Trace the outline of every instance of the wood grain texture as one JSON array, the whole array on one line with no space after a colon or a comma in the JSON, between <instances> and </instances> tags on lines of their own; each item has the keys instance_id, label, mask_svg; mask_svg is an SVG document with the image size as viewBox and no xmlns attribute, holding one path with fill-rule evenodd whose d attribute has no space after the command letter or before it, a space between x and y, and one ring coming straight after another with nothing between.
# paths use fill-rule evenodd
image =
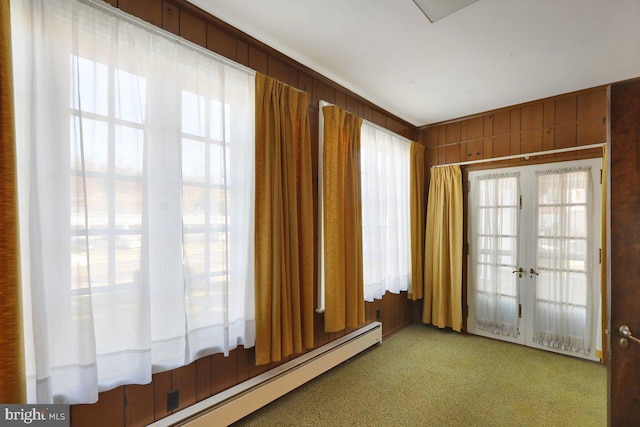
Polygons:
<instances>
[{"instance_id":1,"label":"wood grain texture","mask_svg":"<svg viewBox=\"0 0 640 427\"><path fill-rule=\"evenodd\" d=\"M241 64L245 66L249 66L249 48L248 44L242 41L238 40L236 42L236 61Z\"/></svg>"},{"instance_id":2,"label":"wood grain texture","mask_svg":"<svg viewBox=\"0 0 640 427\"><path fill-rule=\"evenodd\" d=\"M507 135L503 135L505 136L500 136L493 138L493 157L502 157L510 155L511 142L511 138Z\"/></svg>"},{"instance_id":3,"label":"wood grain texture","mask_svg":"<svg viewBox=\"0 0 640 427\"><path fill-rule=\"evenodd\" d=\"M540 129L543 125L543 104L541 103L526 106L521 108L521 130L524 131L534 129Z\"/></svg>"},{"instance_id":4,"label":"wood grain texture","mask_svg":"<svg viewBox=\"0 0 640 427\"><path fill-rule=\"evenodd\" d=\"M248 63L249 67L258 72L268 75L268 54L252 46L249 46L249 59Z\"/></svg>"},{"instance_id":5,"label":"wood grain texture","mask_svg":"<svg viewBox=\"0 0 640 427\"><path fill-rule=\"evenodd\" d=\"M195 362L196 366L196 398L198 402L209 397L212 395L212 390L211 383L212 385L211 376L212 356L209 356L199 359Z\"/></svg>"},{"instance_id":6,"label":"wood grain texture","mask_svg":"<svg viewBox=\"0 0 640 427\"><path fill-rule=\"evenodd\" d=\"M460 122L454 122L456 123L451 123L447 125L446 126L446 143L449 144L461 141L461 137L460 128L461 130Z\"/></svg>"},{"instance_id":7,"label":"wood grain texture","mask_svg":"<svg viewBox=\"0 0 640 427\"><path fill-rule=\"evenodd\" d=\"M373 113L372 122L377 125L386 128L388 128L387 119L386 115L381 112L381 111L377 110L373 110Z\"/></svg>"},{"instance_id":8,"label":"wood grain texture","mask_svg":"<svg viewBox=\"0 0 640 427\"><path fill-rule=\"evenodd\" d=\"M315 341L316 346L323 346L329 342L329 335L324 329L324 315L316 312L314 319ZM366 304L365 307L366 309Z\"/></svg>"},{"instance_id":9,"label":"wood grain texture","mask_svg":"<svg viewBox=\"0 0 640 427\"><path fill-rule=\"evenodd\" d=\"M367 106L365 105L361 116L362 118L369 121L373 121L373 109L369 106Z\"/></svg>"},{"instance_id":10,"label":"wood grain texture","mask_svg":"<svg viewBox=\"0 0 640 427\"><path fill-rule=\"evenodd\" d=\"M491 138L487 138L482 141L483 145L483 158L486 159L490 159L494 157L493 148L493 141Z\"/></svg>"},{"instance_id":11,"label":"wood grain texture","mask_svg":"<svg viewBox=\"0 0 640 427\"><path fill-rule=\"evenodd\" d=\"M206 47L210 50L235 61L237 58L237 43L236 39L212 24L207 24L206 31Z\"/></svg>"},{"instance_id":12,"label":"wood grain texture","mask_svg":"<svg viewBox=\"0 0 640 427\"><path fill-rule=\"evenodd\" d=\"M238 351L237 349L233 351L226 357L222 354L216 354L211 357L211 369L210 369L212 389L212 393L215 394L225 390L237 384L238 361L237 357Z\"/></svg>"},{"instance_id":13,"label":"wood grain texture","mask_svg":"<svg viewBox=\"0 0 640 427\"><path fill-rule=\"evenodd\" d=\"M488 159L536 152L605 142L607 126L606 116L607 106L607 87L597 87L586 90L501 109L454 121L421 128L418 139L428 146L435 147L427 162L433 164L443 164L461 161ZM600 149L585 151L572 151L564 153L543 155L530 159L536 161L543 159L554 161L562 161L599 156ZM499 167L514 166L524 164L526 159L514 159L500 162ZM460 160L454 160L458 158L456 145L460 145ZM482 167L487 167L493 163L488 162Z\"/></svg>"},{"instance_id":14,"label":"wood grain texture","mask_svg":"<svg viewBox=\"0 0 640 427\"><path fill-rule=\"evenodd\" d=\"M153 375L152 383L154 388L154 417L156 421L171 414L173 411L167 411L167 397L168 393L174 390L172 382L172 374L170 370L165 372L159 373ZM102 400L102 393L99 401Z\"/></svg>"},{"instance_id":15,"label":"wood grain texture","mask_svg":"<svg viewBox=\"0 0 640 427\"><path fill-rule=\"evenodd\" d=\"M163 20L163 3L156 0L118 0L118 7L122 10L154 25L162 28Z\"/></svg>"},{"instance_id":16,"label":"wood grain texture","mask_svg":"<svg viewBox=\"0 0 640 427\"><path fill-rule=\"evenodd\" d=\"M462 152L460 143L454 143L456 144L451 144L446 146L446 150L445 159L446 163L454 163L462 161L461 156Z\"/></svg>"},{"instance_id":17,"label":"wood grain texture","mask_svg":"<svg viewBox=\"0 0 640 427\"><path fill-rule=\"evenodd\" d=\"M521 108L515 108L510 111L510 128L511 143L512 147L511 150L511 154L515 154L519 153L520 136L521 126ZM517 145L517 148L513 148Z\"/></svg>"},{"instance_id":18,"label":"wood grain texture","mask_svg":"<svg viewBox=\"0 0 640 427\"><path fill-rule=\"evenodd\" d=\"M571 124L560 125L555 128L555 141L554 148L558 149L561 148L566 148L575 147L577 144L577 128L576 123L569 123Z\"/></svg>"},{"instance_id":19,"label":"wood grain texture","mask_svg":"<svg viewBox=\"0 0 640 427\"><path fill-rule=\"evenodd\" d=\"M512 133L509 138L509 155L513 155L522 154L521 143L522 134L519 132L515 132L517 133ZM514 162L518 162L517 158L516 160L515 158Z\"/></svg>"},{"instance_id":20,"label":"wood grain texture","mask_svg":"<svg viewBox=\"0 0 640 427\"><path fill-rule=\"evenodd\" d=\"M558 97L555 101L555 124L558 125L568 123L574 123L577 119L577 96L564 96Z\"/></svg>"},{"instance_id":21,"label":"wood grain texture","mask_svg":"<svg viewBox=\"0 0 640 427\"><path fill-rule=\"evenodd\" d=\"M75 405L71 406L71 425L81 427L87 426L98 427L125 427L124 390L122 386L109 391L100 393L100 398L98 402L92 405Z\"/></svg>"},{"instance_id":22,"label":"wood grain texture","mask_svg":"<svg viewBox=\"0 0 640 427\"><path fill-rule=\"evenodd\" d=\"M180 18L180 36L203 47L206 47L207 41L207 25L204 20L194 15L183 10L181 10L179 20Z\"/></svg>"},{"instance_id":23,"label":"wood grain texture","mask_svg":"<svg viewBox=\"0 0 640 427\"><path fill-rule=\"evenodd\" d=\"M249 349L245 349L244 347L239 347L235 350L236 354L236 380L238 384L249 379Z\"/></svg>"},{"instance_id":24,"label":"wood grain texture","mask_svg":"<svg viewBox=\"0 0 640 427\"><path fill-rule=\"evenodd\" d=\"M477 140L468 142L466 145L465 155L464 157L466 161L472 161L479 160L484 158L484 146L482 138Z\"/></svg>"},{"instance_id":25,"label":"wood grain texture","mask_svg":"<svg viewBox=\"0 0 640 427\"><path fill-rule=\"evenodd\" d=\"M197 402L197 383L196 362L190 364L171 371L173 390L179 390L179 406L176 411L183 409Z\"/></svg>"},{"instance_id":26,"label":"wood grain texture","mask_svg":"<svg viewBox=\"0 0 640 427\"><path fill-rule=\"evenodd\" d=\"M493 114L493 136L505 135L510 133L511 116L510 111L504 111Z\"/></svg>"},{"instance_id":27,"label":"wood grain texture","mask_svg":"<svg viewBox=\"0 0 640 427\"><path fill-rule=\"evenodd\" d=\"M180 35L180 9L169 1L165 0L162 2L163 12L162 28L176 35Z\"/></svg>"},{"instance_id":28,"label":"wood grain texture","mask_svg":"<svg viewBox=\"0 0 640 427\"><path fill-rule=\"evenodd\" d=\"M543 102L543 128L550 128L554 126L555 122L555 102L552 100L548 100Z\"/></svg>"},{"instance_id":29,"label":"wood grain texture","mask_svg":"<svg viewBox=\"0 0 640 427\"><path fill-rule=\"evenodd\" d=\"M587 145L606 142L607 120L607 95L606 90L601 90L579 95L577 103L577 145Z\"/></svg>"},{"instance_id":30,"label":"wood grain texture","mask_svg":"<svg viewBox=\"0 0 640 427\"><path fill-rule=\"evenodd\" d=\"M493 135L493 131L494 115L490 114L488 115L483 116L483 137L489 137Z\"/></svg>"},{"instance_id":31,"label":"wood grain texture","mask_svg":"<svg viewBox=\"0 0 640 427\"><path fill-rule=\"evenodd\" d=\"M640 110L640 81L615 84L611 86L611 142L609 155L611 160L610 176L611 182L610 192L611 202L611 247L610 251L611 267L611 290L610 311L612 335L611 356L609 368L610 392L609 425L616 426L635 425L640 417L640 368L640 346L632 341L627 349L623 349L617 343L619 336L617 332L621 325L626 324L636 336L640 333L640 288L638 280L640 276L640 193Z\"/></svg>"},{"instance_id":32,"label":"wood grain texture","mask_svg":"<svg viewBox=\"0 0 640 427\"><path fill-rule=\"evenodd\" d=\"M521 153L529 153L542 151L543 147L543 132L541 128L537 129L533 129L523 130L521 134Z\"/></svg>"},{"instance_id":33,"label":"wood grain texture","mask_svg":"<svg viewBox=\"0 0 640 427\"><path fill-rule=\"evenodd\" d=\"M313 97L312 106L318 106L320 101L323 100L332 104L336 103L335 102L335 88L318 79L313 79L312 99Z\"/></svg>"},{"instance_id":34,"label":"wood grain texture","mask_svg":"<svg viewBox=\"0 0 640 427\"><path fill-rule=\"evenodd\" d=\"M131 427L146 426L154 421L154 385L151 383L146 385L128 385L124 387L125 410L125 427Z\"/></svg>"},{"instance_id":35,"label":"wood grain texture","mask_svg":"<svg viewBox=\"0 0 640 427\"><path fill-rule=\"evenodd\" d=\"M461 140L464 141L482 138L484 133L484 117L475 117L467 120L463 120L460 125L461 127L460 132L461 136Z\"/></svg>"},{"instance_id":36,"label":"wood grain texture","mask_svg":"<svg viewBox=\"0 0 640 427\"><path fill-rule=\"evenodd\" d=\"M269 55L267 62L268 75L279 80L288 84L292 84L289 81L290 74L289 73L289 66L285 63L277 58Z\"/></svg>"}]
</instances>

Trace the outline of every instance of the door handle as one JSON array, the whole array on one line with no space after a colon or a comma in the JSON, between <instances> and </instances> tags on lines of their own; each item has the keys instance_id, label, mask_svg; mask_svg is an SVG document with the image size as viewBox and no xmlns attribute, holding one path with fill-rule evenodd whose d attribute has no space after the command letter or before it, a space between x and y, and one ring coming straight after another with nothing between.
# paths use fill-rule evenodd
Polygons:
<instances>
[{"instance_id":1,"label":"door handle","mask_svg":"<svg viewBox=\"0 0 640 427\"><path fill-rule=\"evenodd\" d=\"M521 267L518 268L520 269L512 271L512 275L514 273L518 273L518 277L521 278L522 278L523 274L525 270Z\"/></svg>"},{"instance_id":2,"label":"door handle","mask_svg":"<svg viewBox=\"0 0 640 427\"><path fill-rule=\"evenodd\" d=\"M619 327L619 332L622 337L620 340L620 345L625 349L628 345L628 340L631 340L640 343L640 339L637 338L633 336L628 326L627 325L623 325Z\"/></svg>"},{"instance_id":3,"label":"door handle","mask_svg":"<svg viewBox=\"0 0 640 427\"><path fill-rule=\"evenodd\" d=\"M533 277L533 275L539 276L539 273L534 270L533 268L530 268L529 275L530 273L530 277Z\"/></svg>"}]
</instances>

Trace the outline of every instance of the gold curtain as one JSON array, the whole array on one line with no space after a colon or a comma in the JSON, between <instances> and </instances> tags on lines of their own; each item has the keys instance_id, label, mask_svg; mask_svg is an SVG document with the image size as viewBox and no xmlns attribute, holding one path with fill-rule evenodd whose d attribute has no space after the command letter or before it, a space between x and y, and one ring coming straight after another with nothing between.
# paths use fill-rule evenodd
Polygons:
<instances>
[{"instance_id":1,"label":"gold curtain","mask_svg":"<svg viewBox=\"0 0 640 427\"><path fill-rule=\"evenodd\" d=\"M272 78L256 73L256 216L255 220L256 359L258 365L280 360L294 353L299 353L314 346L313 307L314 260L312 170L310 133L308 109L308 95Z\"/></svg>"},{"instance_id":2,"label":"gold curtain","mask_svg":"<svg viewBox=\"0 0 640 427\"><path fill-rule=\"evenodd\" d=\"M25 403L26 395L24 373L24 358L22 325L21 292L19 277L19 252L18 235L16 167L12 67L10 16L10 0L0 0L0 177L0 224L2 224L2 236L0 240L0 276L2 280L0 288L0 357L0 403Z\"/></svg>"},{"instance_id":3,"label":"gold curtain","mask_svg":"<svg viewBox=\"0 0 640 427\"><path fill-rule=\"evenodd\" d=\"M607 206L607 147L603 145L601 196L602 194L601 205L601 274L600 280L601 286L601 322L602 338L601 343L602 347L601 351L596 351L596 356L600 358L602 364L608 363L608 344L606 331L608 327L607 296Z\"/></svg>"},{"instance_id":4,"label":"gold curtain","mask_svg":"<svg viewBox=\"0 0 640 427\"><path fill-rule=\"evenodd\" d=\"M412 141L410 151L410 216L411 238L411 262L412 266L411 281L411 292L407 296L413 300L422 299L423 295L423 278L424 276L423 269L425 237L425 146Z\"/></svg>"},{"instance_id":5,"label":"gold curtain","mask_svg":"<svg viewBox=\"0 0 640 427\"><path fill-rule=\"evenodd\" d=\"M462 325L462 269L463 255L462 251L463 233L463 200L461 170L459 166L431 167L431 180L429 188L427 211L424 277L423 322L433 324L441 328L450 327L456 331L461 331Z\"/></svg>"},{"instance_id":6,"label":"gold curtain","mask_svg":"<svg viewBox=\"0 0 640 427\"><path fill-rule=\"evenodd\" d=\"M335 332L349 327L353 328L365 322L364 301L362 251L362 216L360 174L360 130L363 120L335 106L327 106L322 109L324 121L323 160L324 271L325 283L325 332Z\"/></svg>"}]
</instances>

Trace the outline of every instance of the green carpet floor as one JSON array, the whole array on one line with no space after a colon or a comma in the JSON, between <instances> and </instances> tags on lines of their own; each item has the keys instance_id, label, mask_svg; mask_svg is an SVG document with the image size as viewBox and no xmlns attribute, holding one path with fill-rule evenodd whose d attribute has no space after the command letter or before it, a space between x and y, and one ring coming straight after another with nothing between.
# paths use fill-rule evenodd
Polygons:
<instances>
[{"instance_id":1,"label":"green carpet floor","mask_svg":"<svg viewBox=\"0 0 640 427\"><path fill-rule=\"evenodd\" d=\"M606 368L596 363L471 335L464 335L415 324L406 328L375 346L234 424L234 426L546 426L606 426Z\"/></svg>"}]
</instances>

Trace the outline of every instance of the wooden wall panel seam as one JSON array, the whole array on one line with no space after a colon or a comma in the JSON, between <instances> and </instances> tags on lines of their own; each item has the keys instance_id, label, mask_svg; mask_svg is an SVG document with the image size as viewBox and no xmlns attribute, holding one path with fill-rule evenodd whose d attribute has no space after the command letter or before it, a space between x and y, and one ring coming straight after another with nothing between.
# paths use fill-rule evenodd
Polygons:
<instances>
[{"instance_id":1,"label":"wooden wall panel seam","mask_svg":"<svg viewBox=\"0 0 640 427\"><path fill-rule=\"evenodd\" d=\"M606 90L609 85L601 85L576 91L540 99L530 101L520 104L508 106L474 114L473 114L439 122L431 123L425 125L417 126L418 133L428 128L436 127L479 117L489 116L511 111L512 110L523 108L538 103L542 103L551 101L560 100L574 96L579 96L602 90ZM628 81L640 80L640 78L636 78L635 79L631 79Z\"/></svg>"},{"instance_id":2,"label":"wooden wall panel seam","mask_svg":"<svg viewBox=\"0 0 640 427\"><path fill-rule=\"evenodd\" d=\"M527 131L532 131L539 130L543 132L548 131L554 130L559 127L563 127L571 125L578 125L590 122L588 121L584 121L580 122L576 121L577 122L571 122L545 127L539 127L527 129L524 131L516 131L503 134L489 136L485 136L478 138L469 139L453 142L437 145L434 147L444 147L477 141L478 140L489 140L496 137L511 136L519 135ZM601 124L600 120L596 121L594 119L593 123ZM426 128L429 129L434 129L432 128ZM602 141L603 143L607 141Z\"/></svg>"}]
</instances>

